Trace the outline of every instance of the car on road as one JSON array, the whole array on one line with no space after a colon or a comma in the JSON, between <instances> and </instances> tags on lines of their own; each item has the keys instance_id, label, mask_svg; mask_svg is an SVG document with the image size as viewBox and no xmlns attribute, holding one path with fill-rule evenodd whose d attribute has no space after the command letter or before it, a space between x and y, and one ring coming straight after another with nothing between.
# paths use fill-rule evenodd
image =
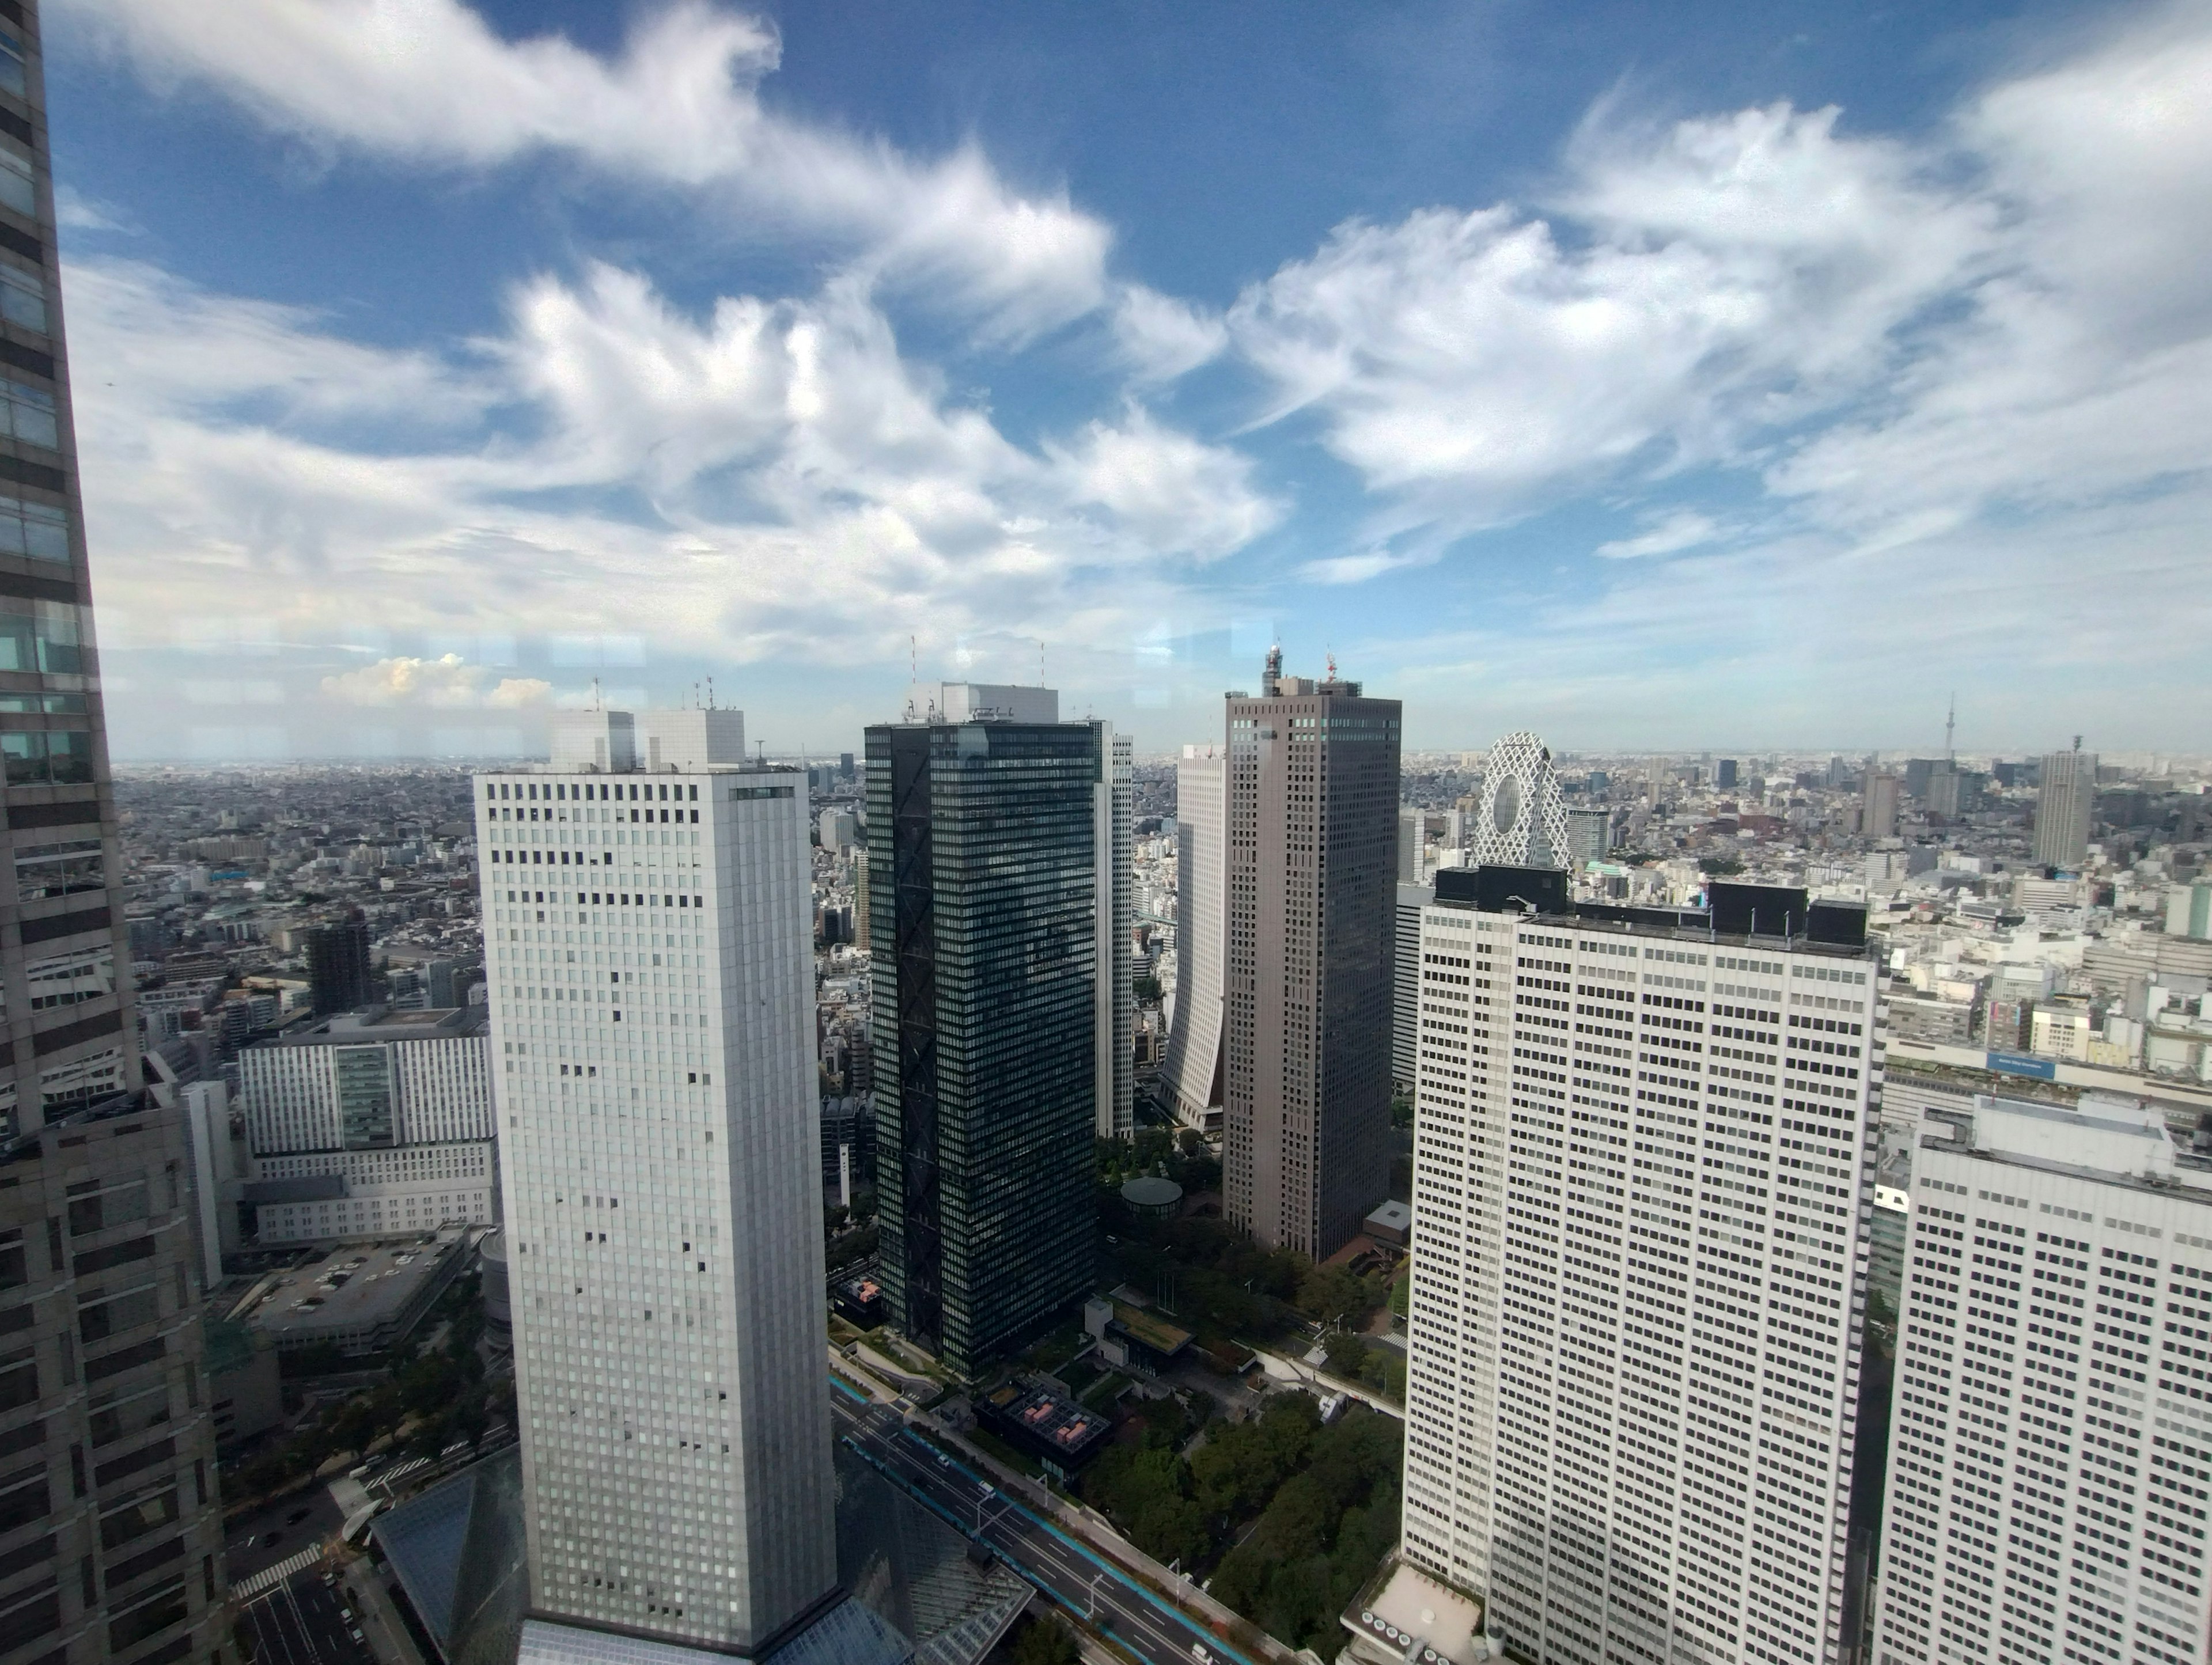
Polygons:
<instances>
[{"instance_id":1,"label":"car on road","mask_svg":"<svg viewBox=\"0 0 2212 1665\"><path fill-rule=\"evenodd\" d=\"M286 1525L296 1525L307 1517L311 1511L309 1507L303 1507L294 1510L287 1516Z\"/></svg>"},{"instance_id":2,"label":"car on road","mask_svg":"<svg viewBox=\"0 0 2212 1665\"><path fill-rule=\"evenodd\" d=\"M364 1633L359 1627L353 1627L349 1631L352 1639L357 1644L366 1645L366 1640Z\"/></svg>"}]
</instances>

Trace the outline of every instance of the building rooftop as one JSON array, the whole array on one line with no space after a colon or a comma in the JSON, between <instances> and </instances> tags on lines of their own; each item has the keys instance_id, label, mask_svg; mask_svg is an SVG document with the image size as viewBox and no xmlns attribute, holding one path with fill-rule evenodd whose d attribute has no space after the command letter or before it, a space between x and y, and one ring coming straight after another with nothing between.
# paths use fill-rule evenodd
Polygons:
<instances>
[{"instance_id":1,"label":"building rooftop","mask_svg":"<svg viewBox=\"0 0 2212 1665\"><path fill-rule=\"evenodd\" d=\"M483 1006L402 1010L382 1006L372 1006L336 1015L255 1044L264 1047L313 1046L420 1039L454 1038L487 1031L489 1010Z\"/></svg>"},{"instance_id":2,"label":"building rooftop","mask_svg":"<svg viewBox=\"0 0 2212 1665\"><path fill-rule=\"evenodd\" d=\"M453 1257L464 1253L465 1233L449 1227L434 1237L410 1236L404 1240L341 1247L322 1260L281 1276L258 1303L241 1316L283 1344L303 1346L396 1321L428 1281L447 1271Z\"/></svg>"},{"instance_id":3,"label":"building rooftop","mask_svg":"<svg viewBox=\"0 0 2212 1665\"><path fill-rule=\"evenodd\" d=\"M1364 1665L1473 1665L1492 1657L1491 1644L1482 1634L1483 1612L1480 1601L1404 1561L1392 1558L1340 1618L1350 1639L1344 1656Z\"/></svg>"}]
</instances>

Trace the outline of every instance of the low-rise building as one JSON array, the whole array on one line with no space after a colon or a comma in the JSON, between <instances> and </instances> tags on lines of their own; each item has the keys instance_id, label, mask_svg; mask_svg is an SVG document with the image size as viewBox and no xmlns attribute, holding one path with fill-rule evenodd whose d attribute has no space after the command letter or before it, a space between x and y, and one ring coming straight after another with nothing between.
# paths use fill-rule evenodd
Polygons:
<instances>
[{"instance_id":1,"label":"low-rise building","mask_svg":"<svg viewBox=\"0 0 2212 1665\"><path fill-rule=\"evenodd\" d=\"M283 1353L331 1345L347 1355L361 1356L383 1351L414 1328L470 1258L465 1231L450 1227L434 1235L335 1250L322 1261L280 1276L243 1316Z\"/></svg>"}]
</instances>

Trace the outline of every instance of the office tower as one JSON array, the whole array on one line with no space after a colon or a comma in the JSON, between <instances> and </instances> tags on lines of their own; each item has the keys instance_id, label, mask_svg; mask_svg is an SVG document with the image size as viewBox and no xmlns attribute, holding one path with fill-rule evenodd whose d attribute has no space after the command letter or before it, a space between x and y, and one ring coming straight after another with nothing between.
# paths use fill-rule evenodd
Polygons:
<instances>
[{"instance_id":1,"label":"office tower","mask_svg":"<svg viewBox=\"0 0 2212 1665\"><path fill-rule=\"evenodd\" d=\"M1402 884L1419 884L1425 876L1429 818L1425 811L1418 809L1401 809L1397 864L1397 881Z\"/></svg>"},{"instance_id":2,"label":"office tower","mask_svg":"<svg viewBox=\"0 0 2212 1665\"><path fill-rule=\"evenodd\" d=\"M1863 776L1862 786L1861 836L1870 840L1895 836L1897 831L1900 785L1896 775L1870 768Z\"/></svg>"},{"instance_id":3,"label":"office tower","mask_svg":"<svg viewBox=\"0 0 2212 1665\"><path fill-rule=\"evenodd\" d=\"M2191 884L2174 885L2168 890L2165 927L2167 936L2203 940L2212 939L2212 880L2199 879Z\"/></svg>"},{"instance_id":4,"label":"office tower","mask_svg":"<svg viewBox=\"0 0 2212 1665\"><path fill-rule=\"evenodd\" d=\"M1950 1140L1928 1136L1915 1154L1873 1658L1885 1662L1991 1661L2010 1665L2112 1661L2172 1665L2205 1659L2208 1649L2206 1481L2212 1462L2203 1328L2212 1273L2212 1175L2180 1165L2162 1113L2135 1099L2090 1092L2073 1109L1978 1097Z\"/></svg>"},{"instance_id":5,"label":"office tower","mask_svg":"<svg viewBox=\"0 0 2212 1665\"><path fill-rule=\"evenodd\" d=\"M1925 802L1929 785L1937 765L1937 760L1927 758L1908 759L1903 778L1903 795L1914 802Z\"/></svg>"},{"instance_id":6,"label":"office tower","mask_svg":"<svg viewBox=\"0 0 2212 1665\"><path fill-rule=\"evenodd\" d=\"M1567 828L1566 854L1569 866L1577 872L1589 862L1602 860L1612 847L1612 811L1605 808L1580 807L1566 811Z\"/></svg>"},{"instance_id":7,"label":"office tower","mask_svg":"<svg viewBox=\"0 0 2212 1665\"><path fill-rule=\"evenodd\" d=\"M1737 787L1739 778L1738 759L1724 758L1717 762L1715 783L1717 789L1723 791L1732 791Z\"/></svg>"},{"instance_id":8,"label":"office tower","mask_svg":"<svg viewBox=\"0 0 2212 1665\"><path fill-rule=\"evenodd\" d=\"M1224 1164L1226 1218L1261 1243L1325 1258L1350 1238L1387 1191L1395 884L1401 713L1398 702L1365 697L1356 682L1283 678L1276 649L1269 653L1260 697L1228 696L1228 925L1224 1012Z\"/></svg>"},{"instance_id":9,"label":"office tower","mask_svg":"<svg viewBox=\"0 0 2212 1665\"><path fill-rule=\"evenodd\" d=\"M1419 1034L1419 932L1422 910L1435 898L1434 886L1401 883L1396 888L1393 947L1393 1001L1392 1079L1394 1091L1410 1095L1413 1089Z\"/></svg>"},{"instance_id":10,"label":"office tower","mask_svg":"<svg viewBox=\"0 0 2212 1665\"><path fill-rule=\"evenodd\" d=\"M1134 902L1131 832L1133 777L1131 740L1114 733L1110 724L1098 723L1100 777L1094 786L1094 956L1099 978L1094 1007L1095 1133L1100 1137L1127 1137L1134 1131L1133 1099L1135 1012L1132 962Z\"/></svg>"},{"instance_id":11,"label":"office tower","mask_svg":"<svg viewBox=\"0 0 2212 1665\"><path fill-rule=\"evenodd\" d=\"M1066 1310L1090 1289L1093 1255L1092 1144L1102 1108L1097 1056L1102 1000L1118 997L1100 963L1097 912L1102 852L1097 792L1114 770L1114 735L1105 723L1060 722L1053 690L954 684L915 688L903 722L871 726L866 742L881 1282L896 1322L908 1337L969 1374Z\"/></svg>"},{"instance_id":12,"label":"office tower","mask_svg":"<svg viewBox=\"0 0 2212 1665\"><path fill-rule=\"evenodd\" d=\"M254 1204L261 1242L376 1237L454 1224L489 1224L496 1218L496 1153L484 1008L349 1013L244 1049L239 1054L240 1094L251 1156L245 1200Z\"/></svg>"},{"instance_id":13,"label":"office tower","mask_svg":"<svg viewBox=\"0 0 2212 1665\"><path fill-rule=\"evenodd\" d=\"M2077 869L2086 861L2098 769L2098 754L2081 752L2078 736L2072 751L2050 754L2042 758L2033 860L2039 866Z\"/></svg>"},{"instance_id":14,"label":"office tower","mask_svg":"<svg viewBox=\"0 0 2212 1665\"><path fill-rule=\"evenodd\" d=\"M212 1659L228 1637L216 1468L201 1355L192 1164L180 1111L145 1102L130 981L126 933L58 295L38 5L24 0L0 27L0 345L13 442L0 462L0 678L6 684L0 731L15 885L0 895L0 964L8 1040L0 1079L0 1648L53 1665Z\"/></svg>"},{"instance_id":15,"label":"office tower","mask_svg":"<svg viewBox=\"0 0 2212 1665\"><path fill-rule=\"evenodd\" d=\"M307 972L314 1012L325 1015L349 1012L369 1005L374 997L374 987L371 964L369 930L365 921L356 919L310 927L304 934Z\"/></svg>"},{"instance_id":16,"label":"office tower","mask_svg":"<svg viewBox=\"0 0 2212 1665\"><path fill-rule=\"evenodd\" d=\"M1536 735L1523 730L1504 737L1491 749L1470 865L1556 867L1568 858L1566 814L1548 750Z\"/></svg>"},{"instance_id":17,"label":"office tower","mask_svg":"<svg viewBox=\"0 0 2212 1665\"><path fill-rule=\"evenodd\" d=\"M1881 1065L1878 971L1866 948L1864 908L1808 902L1804 890L1714 884L1711 911L1572 903L1559 872L1486 868L1439 877L1437 901L1424 912L1403 1540L1410 1559L1481 1593L1513 1656L1559 1662L1834 1660L1840 1656L1848 1507L1858 1396L1857 1356Z\"/></svg>"},{"instance_id":18,"label":"office tower","mask_svg":"<svg viewBox=\"0 0 2212 1665\"><path fill-rule=\"evenodd\" d=\"M1165 1069L1180 1122L1205 1132L1218 1131L1221 1122L1223 1009L1226 921L1225 866L1227 754L1224 747L1209 744L1184 745L1177 770L1177 979L1174 1024L1169 1037Z\"/></svg>"},{"instance_id":19,"label":"office tower","mask_svg":"<svg viewBox=\"0 0 2212 1665\"><path fill-rule=\"evenodd\" d=\"M477 776L481 884L523 1460L527 1560L536 1612L556 1624L743 1652L764 1649L822 1607L836 1584L829 1425L822 1406L822 1217L812 1016L807 793L796 773L744 768L722 726L690 735L702 754L649 771L564 763ZM638 713L635 729L682 739L685 725ZM522 1657L555 1656L538 1626Z\"/></svg>"}]
</instances>

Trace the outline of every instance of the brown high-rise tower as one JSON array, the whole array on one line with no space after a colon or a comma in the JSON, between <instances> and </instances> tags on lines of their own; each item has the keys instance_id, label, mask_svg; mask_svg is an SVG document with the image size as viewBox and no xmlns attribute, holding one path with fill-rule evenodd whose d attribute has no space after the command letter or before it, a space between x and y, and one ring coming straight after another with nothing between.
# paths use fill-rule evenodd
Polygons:
<instances>
[{"instance_id":1,"label":"brown high-rise tower","mask_svg":"<svg viewBox=\"0 0 2212 1665\"><path fill-rule=\"evenodd\" d=\"M1224 984L1224 1159L1227 1216L1260 1243L1324 1258L1356 1234L1366 1212L1383 1199L1388 1187L1394 914L1401 706L1395 701L1366 698L1353 682L1282 678L1279 649L1270 653L1260 697L1228 696L1227 945Z\"/></svg>"},{"instance_id":2,"label":"brown high-rise tower","mask_svg":"<svg viewBox=\"0 0 2212 1665\"><path fill-rule=\"evenodd\" d=\"M134 1013L60 310L38 5L21 0L0 7L0 735L9 861L0 866L0 1653L60 1665L204 1661L228 1651L210 1389L201 1364L201 1258L193 1253L192 1169L179 1114L144 1102Z\"/></svg>"}]
</instances>

